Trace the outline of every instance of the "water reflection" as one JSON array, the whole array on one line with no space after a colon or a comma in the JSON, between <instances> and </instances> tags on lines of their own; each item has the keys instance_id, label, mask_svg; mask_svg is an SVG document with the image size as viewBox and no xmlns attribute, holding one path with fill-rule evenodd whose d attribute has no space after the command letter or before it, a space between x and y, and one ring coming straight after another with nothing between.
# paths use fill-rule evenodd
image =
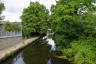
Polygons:
<instances>
[{"instance_id":1,"label":"water reflection","mask_svg":"<svg viewBox=\"0 0 96 64\"><path fill-rule=\"evenodd\" d=\"M43 37L43 40L46 40L47 44L51 46L51 50L50 48L51 51L56 51L56 45L53 39L52 38L54 34L54 32L52 32L52 29L48 29L47 32L46 36Z\"/></svg>"},{"instance_id":2,"label":"water reflection","mask_svg":"<svg viewBox=\"0 0 96 64\"><path fill-rule=\"evenodd\" d=\"M55 54L51 52L53 51L50 50L51 46L50 47L47 43L46 45L47 42L45 40L39 39L37 40L30 45L21 52L20 51L19 55L17 55L9 59L2 63L0 63L1 64L71 64L69 62L63 59L58 58L53 56Z\"/></svg>"},{"instance_id":3,"label":"water reflection","mask_svg":"<svg viewBox=\"0 0 96 64\"><path fill-rule=\"evenodd\" d=\"M28 64L47 64L47 62L50 56L49 46L47 45L45 44L47 43L40 44L43 42L45 42L41 40L43 39L40 39L35 42L33 43L36 43L30 46L31 47L25 48L27 49L23 51L23 55L25 63Z\"/></svg>"},{"instance_id":4,"label":"water reflection","mask_svg":"<svg viewBox=\"0 0 96 64\"><path fill-rule=\"evenodd\" d=\"M47 43L47 44L51 46L50 51L56 51L56 46L54 40L52 38L53 34L54 34L51 29L48 29L47 33L45 37L43 37L43 41L44 39ZM47 63L48 64L52 64L51 59L50 57Z\"/></svg>"},{"instance_id":5,"label":"water reflection","mask_svg":"<svg viewBox=\"0 0 96 64\"><path fill-rule=\"evenodd\" d=\"M20 54L16 56L13 60L13 63L11 64L25 64L24 60L23 59L21 52Z\"/></svg>"},{"instance_id":6,"label":"water reflection","mask_svg":"<svg viewBox=\"0 0 96 64\"><path fill-rule=\"evenodd\" d=\"M52 64L51 59L49 59L47 63L48 64Z\"/></svg>"}]
</instances>

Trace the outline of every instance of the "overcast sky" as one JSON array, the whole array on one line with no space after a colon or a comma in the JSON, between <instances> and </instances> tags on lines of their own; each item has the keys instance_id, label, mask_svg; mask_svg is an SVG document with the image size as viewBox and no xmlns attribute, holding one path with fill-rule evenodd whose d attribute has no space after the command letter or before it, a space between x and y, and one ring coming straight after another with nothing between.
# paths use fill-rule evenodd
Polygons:
<instances>
[{"instance_id":1,"label":"overcast sky","mask_svg":"<svg viewBox=\"0 0 96 64\"><path fill-rule=\"evenodd\" d=\"M23 8L25 8L29 5L30 1L35 2L36 1L40 2L40 3L45 5L47 9L51 9L50 8L52 4L56 4L55 0L3 0L6 8L4 12L3 13L4 17L5 15L5 20L14 21L22 21L18 18L21 16Z\"/></svg>"}]
</instances>

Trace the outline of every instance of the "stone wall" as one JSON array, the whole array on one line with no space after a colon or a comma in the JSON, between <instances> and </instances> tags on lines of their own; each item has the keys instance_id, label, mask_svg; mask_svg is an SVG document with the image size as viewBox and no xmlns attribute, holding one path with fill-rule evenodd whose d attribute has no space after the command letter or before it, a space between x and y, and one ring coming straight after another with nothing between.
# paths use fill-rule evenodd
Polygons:
<instances>
[{"instance_id":1,"label":"stone wall","mask_svg":"<svg viewBox=\"0 0 96 64\"><path fill-rule=\"evenodd\" d=\"M11 36L9 37L0 37L0 50L10 47L19 43L22 41L22 36Z\"/></svg>"}]
</instances>

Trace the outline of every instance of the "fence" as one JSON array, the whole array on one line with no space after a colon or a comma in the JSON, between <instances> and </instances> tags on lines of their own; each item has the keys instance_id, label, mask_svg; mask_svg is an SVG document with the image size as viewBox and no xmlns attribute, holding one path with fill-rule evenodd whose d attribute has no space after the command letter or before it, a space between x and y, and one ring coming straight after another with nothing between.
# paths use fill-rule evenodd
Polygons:
<instances>
[{"instance_id":1,"label":"fence","mask_svg":"<svg viewBox=\"0 0 96 64\"><path fill-rule=\"evenodd\" d=\"M22 36L22 31L7 31L5 32L0 32L0 37L7 37L18 36Z\"/></svg>"}]
</instances>

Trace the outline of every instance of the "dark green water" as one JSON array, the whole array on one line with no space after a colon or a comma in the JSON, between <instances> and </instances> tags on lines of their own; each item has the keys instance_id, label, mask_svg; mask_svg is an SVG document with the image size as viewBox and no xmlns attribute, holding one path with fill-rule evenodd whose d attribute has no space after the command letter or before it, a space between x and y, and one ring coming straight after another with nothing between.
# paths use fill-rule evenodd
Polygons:
<instances>
[{"instance_id":1,"label":"dark green water","mask_svg":"<svg viewBox=\"0 0 96 64\"><path fill-rule=\"evenodd\" d=\"M71 64L66 60L60 59L54 56L56 55L54 53L50 51L50 46L46 44L43 40L39 39L37 40L27 47L22 51L18 54L12 57L1 63L2 64Z\"/></svg>"}]
</instances>

